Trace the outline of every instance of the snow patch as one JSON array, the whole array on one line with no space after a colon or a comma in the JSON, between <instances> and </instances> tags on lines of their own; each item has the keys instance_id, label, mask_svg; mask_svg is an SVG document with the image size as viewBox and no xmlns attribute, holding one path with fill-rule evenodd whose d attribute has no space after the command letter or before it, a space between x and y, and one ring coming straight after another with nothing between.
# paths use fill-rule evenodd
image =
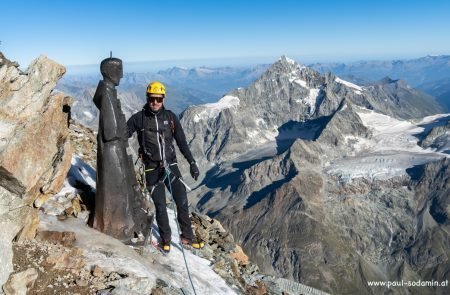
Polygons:
<instances>
[{"instance_id":1,"label":"snow patch","mask_svg":"<svg viewBox=\"0 0 450 295\"><path fill-rule=\"evenodd\" d=\"M365 109L357 112L364 125L370 129L373 134L371 138L364 138L352 136L346 136L345 139L350 150L348 157L335 160L326 168L326 172L330 174L337 175L341 180L348 181L355 178L361 177L371 179L389 179L398 176L407 176L407 169L446 157L450 157L450 155L438 152L434 149L429 148L425 149L417 145L418 139L415 135L423 132L424 128L410 122L396 119L389 116ZM441 115L428 116L421 120L416 124L422 124L431 123L437 119L448 115Z\"/></svg>"},{"instance_id":2,"label":"snow patch","mask_svg":"<svg viewBox=\"0 0 450 295\"><path fill-rule=\"evenodd\" d=\"M266 126L265 120L261 118L257 118L256 120L255 118L255 122L257 126Z\"/></svg>"},{"instance_id":3,"label":"snow patch","mask_svg":"<svg viewBox=\"0 0 450 295\"><path fill-rule=\"evenodd\" d=\"M438 114L425 117L417 122L416 124L419 125L432 123L432 122L442 118L449 117L450 117L450 113L445 113L447 114Z\"/></svg>"},{"instance_id":4,"label":"snow patch","mask_svg":"<svg viewBox=\"0 0 450 295\"><path fill-rule=\"evenodd\" d=\"M278 132L278 128L275 126L271 126L273 127L268 126L264 119L260 118L256 118L255 123L257 127L252 129L248 128L245 130L247 138L246 143L249 144L254 144L259 145L264 144L268 142L275 141L279 133Z\"/></svg>"},{"instance_id":5,"label":"snow patch","mask_svg":"<svg viewBox=\"0 0 450 295\"><path fill-rule=\"evenodd\" d=\"M94 191L96 188L96 171L89 165L85 163L82 159L77 156L73 156L71 162L72 165L69 171L67 179L71 185L78 183L88 184Z\"/></svg>"},{"instance_id":6,"label":"snow patch","mask_svg":"<svg viewBox=\"0 0 450 295\"><path fill-rule=\"evenodd\" d=\"M295 83L296 83L305 88L308 88L307 85L306 81L300 79L296 79L292 81Z\"/></svg>"},{"instance_id":7,"label":"snow patch","mask_svg":"<svg viewBox=\"0 0 450 295\"><path fill-rule=\"evenodd\" d=\"M363 89L362 87L347 81L343 80L336 76L335 81L353 89L355 93L360 94L362 94Z\"/></svg>"},{"instance_id":8,"label":"snow patch","mask_svg":"<svg viewBox=\"0 0 450 295\"><path fill-rule=\"evenodd\" d=\"M297 80L293 80L295 84L296 83L305 88L309 90L308 96L300 99L296 99L295 102L298 103L303 103L309 106L310 108L310 114L313 114L316 110L317 99L319 98L320 92L320 88L308 88L305 81L298 79Z\"/></svg>"},{"instance_id":9,"label":"snow patch","mask_svg":"<svg viewBox=\"0 0 450 295\"><path fill-rule=\"evenodd\" d=\"M247 136L251 139L253 139L257 137L260 132L261 131L255 130L250 130L248 131L247 132Z\"/></svg>"},{"instance_id":10,"label":"snow patch","mask_svg":"<svg viewBox=\"0 0 450 295\"><path fill-rule=\"evenodd\" d=\"M294 65L297 63L292 59L288 57L284 56L285 59L289 64ZM282 57L278 60L282 60L283 57Z\"/></svg>"},{"instance_id":11,"label":"snow patch","mask_svg":"<svg viewBox=\"0 0 450 295\"><path fill-rule=\"evenodd\" d=\"M313 114L315 111L317 100L319 97L320 93L320 89L318 88L312 88L314 89L309 89L309 93L307 97L300 99L296 99L295 102L300 103L304 103L304 104L309 106L310 108L310 114Z\"/></svg>"},{"instance_id":12,"label":"snow patch","mask_svg":"<svg viewBox=\"0 0 450 295\"><path fill-rule=\"evenodd\" d=\"M86 117L90 119L94 118L94 117L90 112L86 111L83 112L83 113Z\"/></svg>"},{"instance_id":13,"label":"snow patch","mask_svg":"<svg viewBox=\"0 0 450 295\"><path fill-rule=\"evenodd\" d=\"M240 103L240 99L237 97L229 95L222 97L218 102L214 103L210 103L202 105L203 110L196 114L195 114L194 118L194 122L198 122L201 120L208 120L208 119L217 117L221 111L225 109L232 108L236 108Z\"/></svg>"},{"instance_id":14,"label":"snow patch","mask_svg":"<svg viewBox=\"0 0 450 295\"><path fill-rule=\"evenodd\" d=\"M305 103L310 106L310 112L311 114L314 113L317 100L318 97L320 92L320 89L314 88L315 89L310 89L310 91L308 97L305 98Z\"/></svg>"},{"instance_id":15,"label":"snow patch","mask_svg":"<svg viewBox=\"0 0 450 295\"><path fill-rule=\"evenodd\" d=\"M302 68L300 67L296 67L298 68L292 71L288 74L288 78L290 83L295 83L305 88L309 89L308 85L307 87L307 82L299 77L299 70Z\"/></svg>"},{"instance_id":16,"label":"snow patch","mask_svg":"<svg viewBox=\"0 0 450 295\"><path fill-rule=\"evenodd\" d=\"M261 145L266 143L275 141L279 133L276 127L274 127L272 131L264 128L265 129L251 129L246 131L247 138L246 144L252 144Z\"/></svg>"},{"instance_id":17,"label":"snow patch","mask_svg":"<svg viewBox=\"0 0 450 295\"><path fill-rule=\"evenodd\" d=\"M430 153L426 155L418 153L390 151L386 151L381 153L375 153L348 158L345 158L334 161L327 167L326 172L333 175L337 175L341 181L348 182L356 178L364 178L374 180L386 180L398 176L407 176L406 168L407 169L417 165L421 165L438 159L442 156Z\"/></svg>"},{"instance_id":18,"label":"snow patch","mask_svg":"<svg viewBox=\"0 0 450 295\"><path fill-rule=\"evenodd\" d=\"M78 194L80 194L79 190L74 187L82 184L90 186L92 191L96 191L96 173L94 169L89 165L85 163L77 156L72 156L71 165L66 179L60 192L50 197L42 206L42 208L46 214L51 215L58 215L63 214L64 210L72 206L71 201Z\"/></svg>"}]
</instances>

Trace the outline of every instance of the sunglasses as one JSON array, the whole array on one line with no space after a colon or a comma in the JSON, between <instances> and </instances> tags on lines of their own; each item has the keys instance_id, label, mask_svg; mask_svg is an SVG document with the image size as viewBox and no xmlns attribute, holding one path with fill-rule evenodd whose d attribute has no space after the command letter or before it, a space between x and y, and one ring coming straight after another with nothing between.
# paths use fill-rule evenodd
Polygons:
<instances>
[{"instance_id":1,"label":"sunglasses","mask_svg":"<svg viewBox=\"0 0 450 295\"><path fill-rule=\"evenodd\" d=\"M147 96L147 101L151 103L153 102L162 103L164 99L164 97L157 97Z\"/></svg>"}]
</instances>

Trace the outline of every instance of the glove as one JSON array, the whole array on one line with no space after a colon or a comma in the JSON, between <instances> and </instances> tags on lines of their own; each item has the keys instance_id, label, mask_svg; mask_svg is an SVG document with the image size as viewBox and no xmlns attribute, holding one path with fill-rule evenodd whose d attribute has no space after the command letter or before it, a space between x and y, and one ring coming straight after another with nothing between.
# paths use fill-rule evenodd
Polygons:
<instances>
[{"instance_id":1,"label":"glove","mask_svg":"<svg viewBox=\"0 0 450 295\"><path fill-rule=\"evenodd\" d=\"M200 174L198 167L195 162L194 160L190 165L190 173L192 177L195 181L197 180Z\"/></svg>"}]
</instances>

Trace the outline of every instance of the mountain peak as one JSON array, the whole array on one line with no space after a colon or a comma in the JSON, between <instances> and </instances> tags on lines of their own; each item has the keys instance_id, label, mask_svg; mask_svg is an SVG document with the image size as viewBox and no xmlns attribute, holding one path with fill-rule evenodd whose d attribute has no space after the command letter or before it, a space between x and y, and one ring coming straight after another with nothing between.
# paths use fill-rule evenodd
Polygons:
<instances>
[{"instance_id":1,"label":"mountain peak","mask_svg":"<svg viewBox=\"0 0 450 295\"><path fill-rule=\"evenodd\" d=\"M375 85L384 86L395 85L393 86L399 87L411 89L411 85L410 87L405 80L399 79L393 79L388 76L387 76L375 83L373 84Z\"/></svg>"},{"instance_id":2,"label":"mountain peak","mask_svg":"<svg viewBox=\"0 0 450 295\"><path fill-rule=\"evenodd\" d=\"M175 66L168 69L159 71L158 70L157 74L164 75L164 74L169 75L186 74L189 70L190 69L183 67Z\"/></svg>"},{"instance_id":3,"label":"mountain peak","mask_svg":"<svg viewBox=\"0 0 450 295\"><path fill-rule=\"evenodd\" d=\"M399 80L395 80L391 78L388 76L387 76L383 78L376 84L389 84L397 82Z\"/></svg>"},{"instance_id":4,"label":"mountain peak","mask_svg":"<svg viewBox=\"0 0 450 295\"><path fill-rule=\"evenodd\" d=\"M288 64L296 65L297 63L296 61L284 55L280 57L278 61L283 62L290 63Z\"/></svg>"},{"instance_id":5,"label":"mountain peak","mask_svg":"<svg viewBox=\"0 0 450 295\"><path fill-rule=\"evenodd\" d=\"M299 63L293 59L288 57L284 55L282 55L273 65L281 64L281 65L289 67L299 68L301 69L307 67L304 65Z\"/></svg>"}]
</instances>

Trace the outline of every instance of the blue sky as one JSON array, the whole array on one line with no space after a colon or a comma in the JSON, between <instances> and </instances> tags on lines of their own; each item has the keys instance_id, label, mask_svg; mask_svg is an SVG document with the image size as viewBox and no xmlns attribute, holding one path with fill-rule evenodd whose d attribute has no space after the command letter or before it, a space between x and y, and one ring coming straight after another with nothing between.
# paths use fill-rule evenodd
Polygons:
<instances>
[{"instance_id":1,"label":"blue sky","mask_svg":"<svg viewBox=\"0 0 450 295\"><path fill-rule=\"evenodd\" d=\"M288 0L270 1L198 1L194 0L186 1L84 1L22 1L18 0L2 2L0 21L0 49L8 58L18 61L23 67L42 53L65 65L97 64L113 50L113 54L126 62L149 61L186 60L211 61L271 62L283 54L305 63L320 61L346 61L368 59L412 58L433 54L450 54L450 1L383 1L299 1Z\"/></svg>"}]
</instances>

